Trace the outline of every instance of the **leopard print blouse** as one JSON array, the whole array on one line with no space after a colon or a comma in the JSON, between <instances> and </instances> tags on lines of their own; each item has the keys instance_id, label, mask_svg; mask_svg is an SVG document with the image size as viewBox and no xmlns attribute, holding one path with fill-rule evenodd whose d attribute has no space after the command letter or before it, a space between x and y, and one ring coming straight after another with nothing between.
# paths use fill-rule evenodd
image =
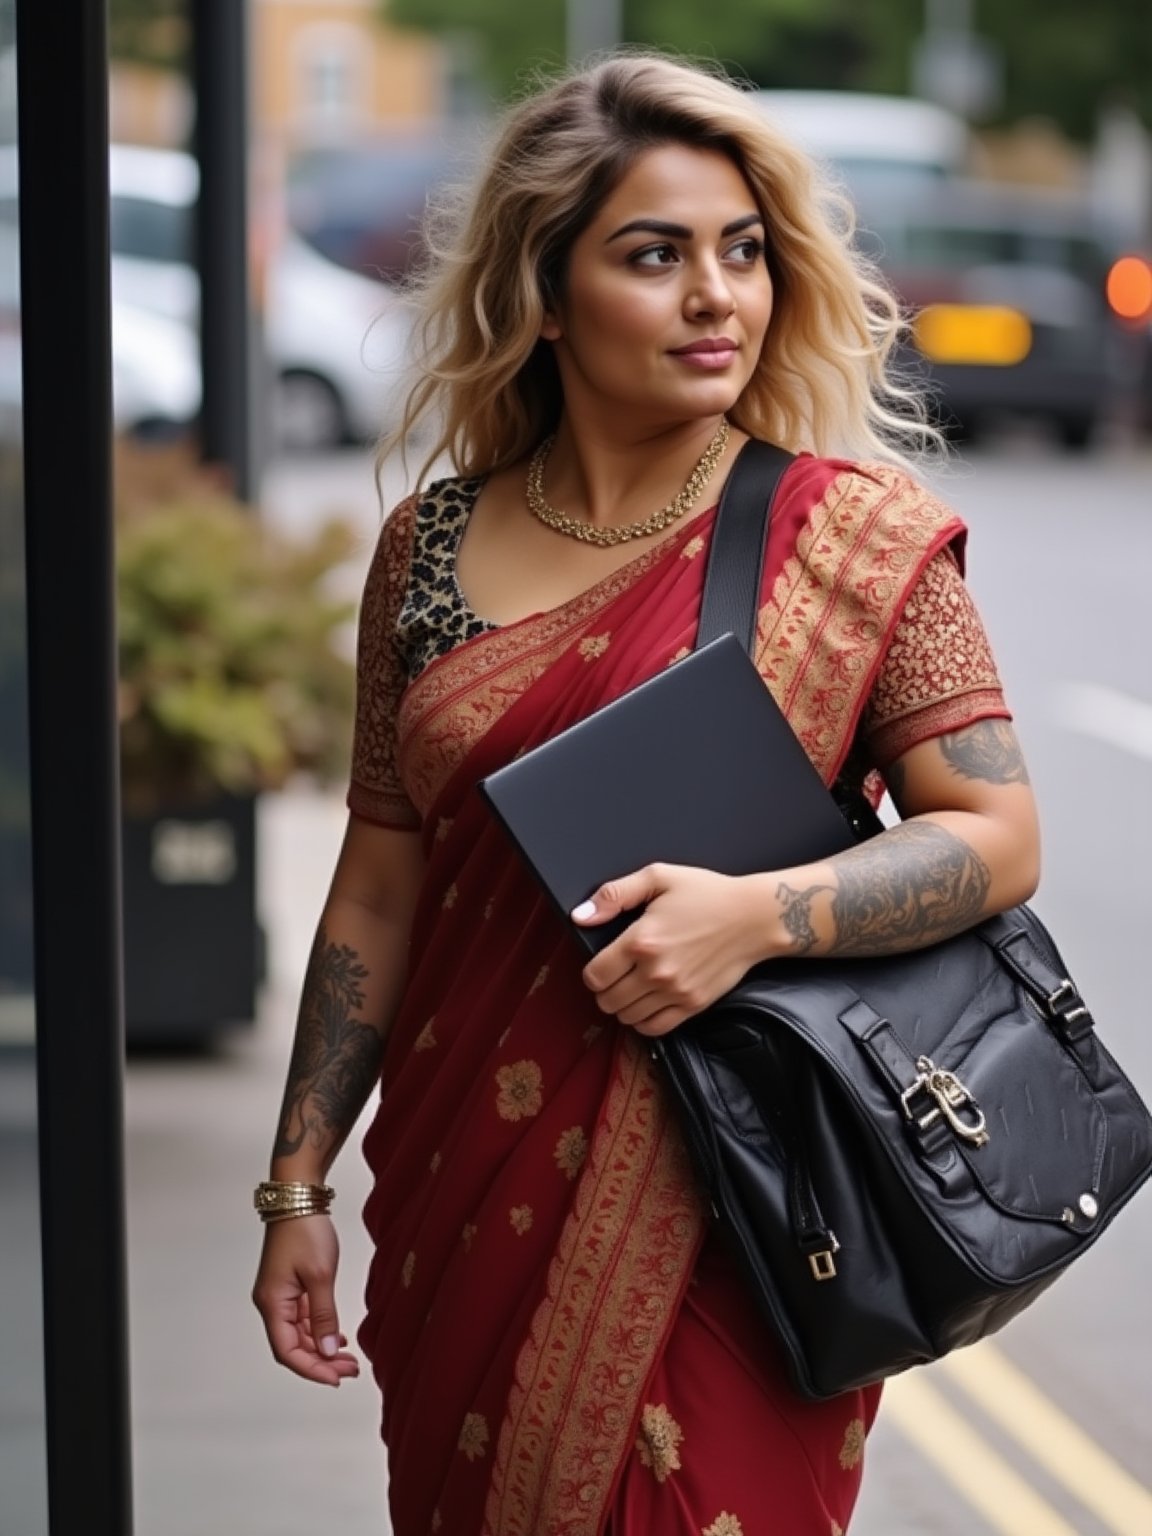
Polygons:
<instances>
[{"instance_id":1,"label":"leopard print blouse","mask_svg":"<svg viewBox=\"0 0 1152 1536\"><path fill-rule=\"evenodd\" d=\"M470 512L483 483L481 479L444 479L433 483L416 506L413 517L408 583L396 622L396 644L402 657L408 682L413 682L432 661L461 644L497 627L472 612L456 580L456 558Z\"/></svg>"}]
</instances>

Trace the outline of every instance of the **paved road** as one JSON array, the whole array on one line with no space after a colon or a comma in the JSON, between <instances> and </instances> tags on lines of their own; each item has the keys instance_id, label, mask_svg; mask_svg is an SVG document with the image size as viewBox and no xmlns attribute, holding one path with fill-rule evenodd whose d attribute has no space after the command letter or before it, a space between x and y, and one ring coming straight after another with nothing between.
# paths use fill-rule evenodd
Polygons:
<instances>
[{"instance_id":1,"label":"paved road","mask_svg":"<svg viewBox=\"0 0 1152 1536\"><path fill-rule=\"evenodd\" d=\"M385 1536L384 1481L372 1389L362 1382L335 1393L295 1383L267 1360L246 1295L259 1236L247 1200L265 1159L299 978L343 817L337 800L295 793L268 802L261 827L263 914L271 936L271 981L257 1028L201 1061L133 1061L128 1102L136 1455L140 1536L287 1536L328 1529L344 1536ZM1152 1097L1152 1036L1144 980L1152 857L1152 685L1147 670L1152 538L1152 457L1122 448L1075 461L1023 439L984 450L941 484L972 525L971 580L993 636L1045 815L1047 868L1038 906L1051 923L1114 1049L1146 1096ZM978 1372L965 1369L966 1356L893 1385L870 1448L870 1470L852 1536L1152 1536L1152 1337L1146 1276L1152 1266L1152 1198L1145 1193L1098 1248L989 1348ZM297 525L327 508L351 514L364 528L366 559L377 514L366 460L349 455L317 464L286 466L269 481L277 520ZM344 1249L343 1316L353 1322L364 1249L356 1212L365 1187L358 1157L349 1153L338 1168Z\"/></svg>"}]
</instances>

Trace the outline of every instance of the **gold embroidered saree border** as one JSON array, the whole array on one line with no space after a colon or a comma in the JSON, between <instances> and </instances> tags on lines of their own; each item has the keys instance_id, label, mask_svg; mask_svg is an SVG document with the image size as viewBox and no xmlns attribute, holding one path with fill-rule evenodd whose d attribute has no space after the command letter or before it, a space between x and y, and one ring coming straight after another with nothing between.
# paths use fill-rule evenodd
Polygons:
<instances>
[{"instance_id":1,"label":"gold embroidered saree border","mask_svg":"<svg viewBox=\"0 0 1152 1536\"><path fill-rule=\"evenodd\" d=\"M648 1053L627 1033L621 1039L604 1115L549 1273L547 1289L522 1348L499 1439L483 1530L485 1536L597 1536L620 1468L634 1440L641 1395L673 1323L703 1234L704 1215L678 1134L673 1126Z\"/></svg>"},{"instance_id":2,"label":"gold embroidered saree border","mask_svg":"<svg viewBox=\"0 0 1152 1536\"><path fill-rule=\"evenodd\" d=\"M806 522L758 617L755 662L819 771L830 782L846 755L889 636L917 579L932 557L963 530L957 514L901 472L882 465L865 465L838 475Z\"/></svg>"}]
</instances>

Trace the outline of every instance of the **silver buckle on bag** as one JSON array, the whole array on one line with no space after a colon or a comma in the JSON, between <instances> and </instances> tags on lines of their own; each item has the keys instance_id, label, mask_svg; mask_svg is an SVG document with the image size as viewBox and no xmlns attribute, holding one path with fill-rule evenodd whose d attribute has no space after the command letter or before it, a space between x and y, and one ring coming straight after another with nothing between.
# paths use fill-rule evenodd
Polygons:
<instances>
[{"instance_id":1,"label":"silver buckle on bag","mask_svg":"<svg viewBox=\"0 0 1152 1536\"><path fill-rule=\"evenodd\" d=\"M1073 1036L1088 1032L1093 1026L1092 1016L1082 1000L1073 982L1067 978L1045 999L1049 1015Z\"/></svg>"},{"instance_id":2,"label":"silver buckle on bag","mask_svg":"<svg viewBox=\"0 0 1152 1536\"><path fill-rule=\"evenodd\" d=\"M955 1133L977 1147L985 1145L989 1139L985 1118L968 1090L957 1076L949 1070L938 1068L928 1056L920 1056L916 1063L918 1075L914 1083L901 1094L901 1102L906 1118L915 1122L920 1129L926 1129L942 1115ZM927 1093L935 1103L925 1114L919 1116L910 1104L913 1096L923 1091Z\"/></svg>"}]
</instances>

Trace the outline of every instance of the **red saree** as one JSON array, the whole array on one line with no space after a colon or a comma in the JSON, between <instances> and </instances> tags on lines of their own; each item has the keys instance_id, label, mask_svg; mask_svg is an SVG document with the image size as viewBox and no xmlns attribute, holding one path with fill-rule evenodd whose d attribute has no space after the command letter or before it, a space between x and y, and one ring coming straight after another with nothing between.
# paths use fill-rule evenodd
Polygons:
<instances>
[{"instance_id":1,"label":"red saree","mask_svg":"<svg viewBox=\"0 0 1152 1536\"><path fill-rule=\"evenodd\" d=\"M376 1181L364 1215L375 1244L360 1340L382 1390L395 1536L641 1536L829 1536L848 1525L877 1391L811 1405L790 1391L775 1348L708 1223L650 1061L634 1036L600 1014L581 981L579 952L475 793L475 781L666 666L693 644L712 512L703 513L612 576L560 608L472 638L428 664L402 695L376 650L391 640L416 501L393 514L392 552L369 584L362 627L357 763L349 803L354 812L389 825L421 825L428 867L413 931L409 983L385 1053L380 1106L364 1145ZM838 773L877 693L888 703L872 734L894 756L914 740L1005 710L977 621L966 610L936 653L881 687L877 677L907 603L938 552L963 542L958 519L902 474L801 458L786 477L765 564L757 664L826 780Z\"/></svg>"}]
</instances>

